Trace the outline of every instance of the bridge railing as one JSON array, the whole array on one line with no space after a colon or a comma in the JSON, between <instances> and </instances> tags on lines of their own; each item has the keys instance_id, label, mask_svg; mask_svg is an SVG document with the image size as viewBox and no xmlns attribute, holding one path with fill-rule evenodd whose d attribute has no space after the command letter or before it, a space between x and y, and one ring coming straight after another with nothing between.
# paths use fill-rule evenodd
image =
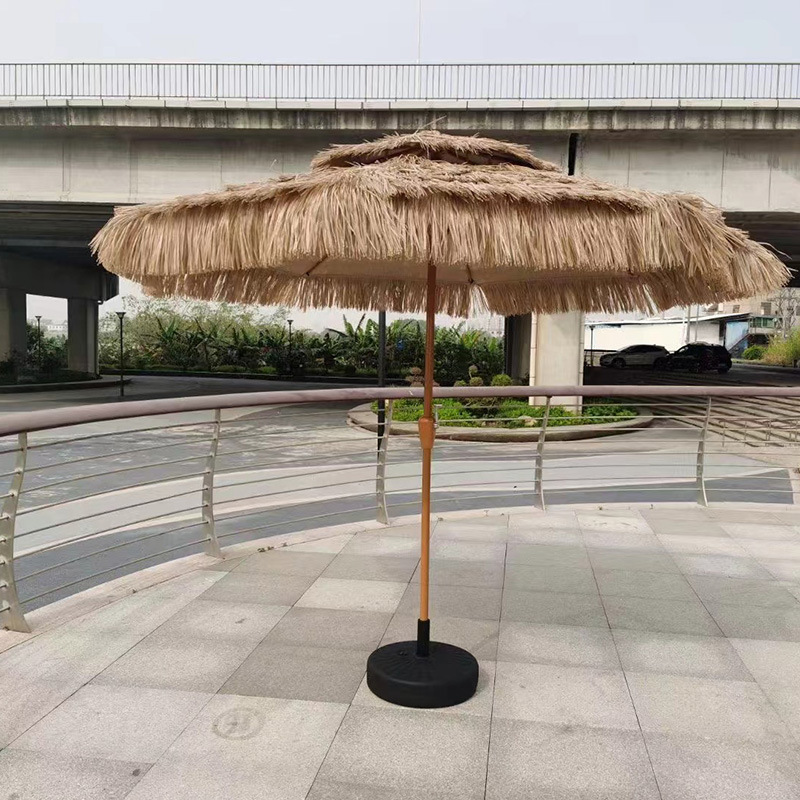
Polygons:
<instances>
[{"instance_id":1,"label":"bridge railing","mask_svg":"<svg viewBox=\"0 0 800 800\"><path fill-rule=\"evenodd\" d=\"M800 98L800 63L649 63L521 64L318 64L110 63L0 63L0 98L91 99L277 100L391 102L407 101L634 100L640 99L783 100Z\"/></svg>"},{"instance_id":2,"label":"bridge railing","mask_svg":"<svg viewBox=\"0 0 800 800\"><path fill-rule=\"evenodd\" d=\"M391 517L419 513L420 451L408 399L419 399L420 389L372 388L258 393L129 402L7 415L0 419L0 627L26 631L25 612L95 585L172 559L204 552L217 558L229 544L344 523L387 523ZM572 503L768 503L776 510L795 503L800 455L800 387L607 386L525 387L436 388L438 423L433 479L434 511L512 507L533 508ZM369 404L381 398L388 405L384 434Z\"/></svg>"}]
</instances>

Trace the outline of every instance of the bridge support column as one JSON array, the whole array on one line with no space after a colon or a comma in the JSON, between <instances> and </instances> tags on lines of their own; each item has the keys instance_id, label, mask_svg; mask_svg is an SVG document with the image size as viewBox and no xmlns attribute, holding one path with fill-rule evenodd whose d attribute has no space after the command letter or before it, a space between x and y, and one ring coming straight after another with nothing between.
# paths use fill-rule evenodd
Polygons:
<instances>
[{"instance_id":1,"label":"bridge support column","mask_svg":"<svg viewBox=\"0 0 800 800\"><path fill-rule=\"evenodd\" d=\"M580 312L568 312L559 314L545 315L534 315L532 319L530 341L530 385L581 385L583 381L584 341L584 315ZM557 403L578 407L580 402L578 397L558 398ZM532 403L538 405L544 403L544 398L532 398Z\"/></svg>"},{"instance_id":2,"label":"bridge support column","mask_svg":"<svg viewBox=\"0 0 800 800\"><path fill-rule=\"evenodd\" d=\"M532 327L532 314L505 317L505 361L504 372L517 381L527 380L530 368L531 333Z\"/></svg>"},{"instance_id":3,"label":"bridge support column","mask_svg":"<svg viewBox=\"0 0 800 800\"><path fill-rule=\"evenodd\" d=\"M68 368L72 370L96 374L98 370L98 304L96 300L81 298L69 298L68 303Z\"/></svg>"},{"instance_id":4,"label":"bridge support column","mask_svg":"<svg viewBox=\"0 0 800 800\"><path fill-rule=\"evenodd\" d=\"M16 354L24 358L27 351L26 301L26 293L22 290L6 288L0 288L0 361L5 360Z\"/></svg>"}]
</instances>

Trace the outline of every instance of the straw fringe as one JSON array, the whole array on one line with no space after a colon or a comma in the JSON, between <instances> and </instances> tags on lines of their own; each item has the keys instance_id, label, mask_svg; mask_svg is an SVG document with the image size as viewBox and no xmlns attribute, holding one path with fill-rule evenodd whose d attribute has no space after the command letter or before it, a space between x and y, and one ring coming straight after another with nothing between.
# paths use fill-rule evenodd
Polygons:
<instances>
[{"instance_id":1,"label":"straw fringe","mask_svg":"<svg viewBox=\"0 0 800 800\"><path fill-rule=\"evenodd\" d=\"M637 191L564 175L520 145L427 132L386 138L373 143L335 148L318 157L310 173L154 205L119 209L91 244L107 269L141 283L155 293L300 306L341 306L416 312L424 306L424 284L420 279L429 263L437 264L442 284L438 310L459 315L485 308L501 313L543 312L582 308L588 311L662 308L685 301L702 302L766 293L785 283L789 274L778 258L740 231L726 226L720 211L698 197ZM332 274L337 264L345 277Z\"/></svg>"}]
</instances>

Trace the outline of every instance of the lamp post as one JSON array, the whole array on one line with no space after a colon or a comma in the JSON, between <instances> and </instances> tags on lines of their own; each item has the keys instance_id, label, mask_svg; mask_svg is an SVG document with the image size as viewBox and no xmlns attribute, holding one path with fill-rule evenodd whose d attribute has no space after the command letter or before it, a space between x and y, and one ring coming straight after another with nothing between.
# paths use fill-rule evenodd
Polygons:
<instances>
[{"instance_id":1,"label":"lamp post","mask_svg":"<svg viewBox=\"0 0 800 800\"><path fill-rule=\"evenodd\" d=\"M293 374L293 361L292 338L292 329L293 319L287 319L288 329L288 367L289 375Z\"/></svg>"},{"instance_id":2,"label":"lamp post","mask_svg":"<svg viewBox=\"0 0 800 800\"><path fill-rule=\"evenodd\" d=\"M377 363L378 371L378 387L385 387L386 383L386 311L380 311L378 323L378 359ZM381 398L378 401L378 432L377 443L378 451L380 452L383 438L385 431L385 399Z\"/></svg>"},{"instance_id":3,"label":"lamp post","mask_svg":"<svg viewBox=\"0 0 800 800\"><path fill-rule=\"evenodd\" d=\"M119 391L120 397L124 397L124 361L123 320L126 313L124 310L116 312L119 319L119 372L120 376L119 385Z\"/></svg>"},{"instance_id":4,"label":"lamp post","mask_svg":"<svg viewBox=\"0 0 800 800\"><path fill-rule=\"evenodd\" d=\"M37 356L38 368L40 374L42 371L42 346L41 323L41 315L36 315L35 317L37 324Z\"/></svg>"}]
</instances>

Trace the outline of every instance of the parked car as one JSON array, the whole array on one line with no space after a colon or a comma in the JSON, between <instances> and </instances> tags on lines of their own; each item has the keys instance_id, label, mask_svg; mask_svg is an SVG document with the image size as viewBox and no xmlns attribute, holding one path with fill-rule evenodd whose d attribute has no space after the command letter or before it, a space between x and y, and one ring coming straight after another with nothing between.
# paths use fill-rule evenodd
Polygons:
<instances>
[{"instance_id":1,"label":"parked car","mask_svg":"<svg viewBox=\"0 0 800 800\"><path fill-rule=\"evenodd\" d=\"M657 368L695 372L715 370L720 373L725 373L729 371L732 365L731 354L722 346L699 342L694 342L684 346L667 357L666 362L657 364Z\"/></svg>"},{"instance_id":2,"label":"parked car","mask_svg":"<svg viewBox=\"0 0 800 800\"><path fill-rule=\"evenodd\" d=\"M623 349L603 355L600 359L600 365L617 369L622 369L628 367L653 367L660 359L665 362L669 355L669 351L665 347L654 345L633 345Z\"/></svg>"}]
</instances>

